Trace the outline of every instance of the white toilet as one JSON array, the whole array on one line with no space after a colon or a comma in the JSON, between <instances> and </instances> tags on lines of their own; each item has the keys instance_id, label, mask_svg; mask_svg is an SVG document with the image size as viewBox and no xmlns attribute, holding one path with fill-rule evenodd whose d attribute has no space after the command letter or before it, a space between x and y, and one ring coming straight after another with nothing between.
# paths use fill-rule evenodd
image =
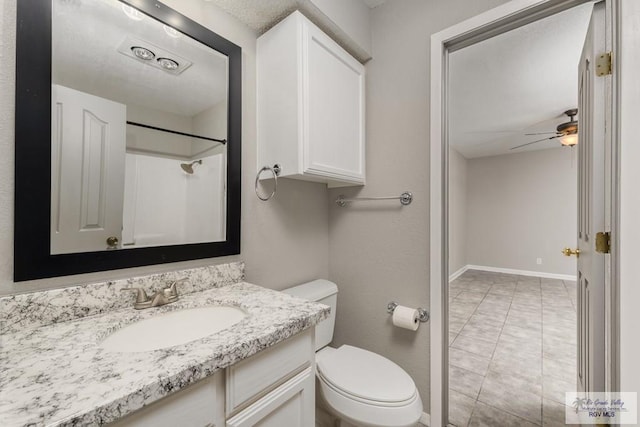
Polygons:
<instances>
[{"instance_id":1,"label":"white toilet","mask_svg":"<svg viewBox=\"0 0 640 427\"><path fill-rule=\"evenodd\" d=\"M337 349L327 346L332 340L335 322L335 314L338 290L336 284L326 280L316 280L282 291L293 296L325 304L331 307L331 316L316 326L316 375L320 401L326 408L340 419L343 425L351 424L362 427L412 427L416 425L422 413L423 407L418 391L412 379L403 369L393 362L375 353L345 344Z\"/></svg>"}]
</instances>

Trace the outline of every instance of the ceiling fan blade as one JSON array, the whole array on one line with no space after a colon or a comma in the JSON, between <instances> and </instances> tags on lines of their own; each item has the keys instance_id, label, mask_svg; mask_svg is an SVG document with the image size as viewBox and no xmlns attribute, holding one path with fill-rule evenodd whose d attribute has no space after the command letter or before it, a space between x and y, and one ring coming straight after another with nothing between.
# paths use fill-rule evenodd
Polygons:
<instances>
[{"instance_id":1,"label":"ceiling fan blade","mask_svg":"<svg viewBox=\"0 0 640 427\"><path fill-rule=\"evenodd\" d=\"M555 134L557 134L557 132L555 131L553 132L543 132L533 133L529 133L523 134L527 136L536 135Z\"/></svg>"},{"instance_id":2,"label":"ceiling fan blade","mask_svg":"<svg viewBox=\"0 0 640 427\"><path fill-rule=\"evenodd\" d=\"M546 138L534 141L524 144L512 148L509 150L512 150L527 146L533 144L544 141L555 139L559 137L558 135L548 138Z\"/></svg>"}]
</instances>

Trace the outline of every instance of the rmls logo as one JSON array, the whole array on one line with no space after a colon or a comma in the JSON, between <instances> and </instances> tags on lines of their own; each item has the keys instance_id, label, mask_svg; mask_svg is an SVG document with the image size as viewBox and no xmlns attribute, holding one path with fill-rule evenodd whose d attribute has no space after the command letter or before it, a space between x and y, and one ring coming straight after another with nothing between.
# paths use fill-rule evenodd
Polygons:
<instances>
[{"instance_id":1,"label":"rmls logo","mask_svg":"<svg viewBox=\"0 0 640 427\"><path fill-rule=\"evenodd\" d=\"M624 406L624 401L617 399L612 401L596 399L595 401L588 398L577 397L573 403L576 413L583 412L587 412L589 417L607 417L611 418L615 417L617 412L627 412L627 410Z\"/></svg>"},{"instance_id":2,"label":"rmls logo","mask_svg":"<svg viewBox=\"0 0 640 427\"><path fill-rule=\"evenodd\" d=\"M625 392L617 393L586 393L566 392L565 397L566 408L565 415L566 424L631 424L635 425L637 421L637 393L633 392L629 393Z\"/></svg>"}]
</instances>

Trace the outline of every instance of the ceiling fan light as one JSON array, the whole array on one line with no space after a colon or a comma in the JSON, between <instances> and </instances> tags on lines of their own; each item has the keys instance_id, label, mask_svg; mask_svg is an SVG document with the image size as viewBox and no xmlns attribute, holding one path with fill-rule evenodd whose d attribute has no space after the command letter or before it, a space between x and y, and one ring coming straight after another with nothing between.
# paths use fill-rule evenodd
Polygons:
<instances>
[{"instance_id":1,"label":"ceiling fan light","mask_svg":"<svg viewBox=\"0 0 640 427\"><path fill-rule=\"evenodd\" d=\"M575 134L571 134L565 135L559 138L560 142L563 146L575 146L578 142L578 135L574 133Z\"/></svg>"}]
</instances>

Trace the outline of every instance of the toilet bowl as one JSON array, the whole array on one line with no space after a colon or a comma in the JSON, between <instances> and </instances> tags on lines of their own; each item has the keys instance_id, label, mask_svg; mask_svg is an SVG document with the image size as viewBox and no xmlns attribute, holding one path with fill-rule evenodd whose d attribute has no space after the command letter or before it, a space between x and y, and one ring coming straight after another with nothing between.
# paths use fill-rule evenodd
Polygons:
<instances>
[{"instance_id":1,"label":"toilet bowl","mask_svg":"<svg viewBox=\"0 0 640 427\"><path fill-rule=\"evenodd\" d=\"M316 373L318 394L317 398L322 406L341 420L359 427L411 427L416 425L422 413L422 403L417 389L412 379L400 366L376 353L349 345L333 348L328 346L332 339L335 322L335 311L337 300L337 285L326 280L315 280L283 291L290 295L322 303L331 306L331 316L316 326Z\"/></svg>"}]
</instances>

